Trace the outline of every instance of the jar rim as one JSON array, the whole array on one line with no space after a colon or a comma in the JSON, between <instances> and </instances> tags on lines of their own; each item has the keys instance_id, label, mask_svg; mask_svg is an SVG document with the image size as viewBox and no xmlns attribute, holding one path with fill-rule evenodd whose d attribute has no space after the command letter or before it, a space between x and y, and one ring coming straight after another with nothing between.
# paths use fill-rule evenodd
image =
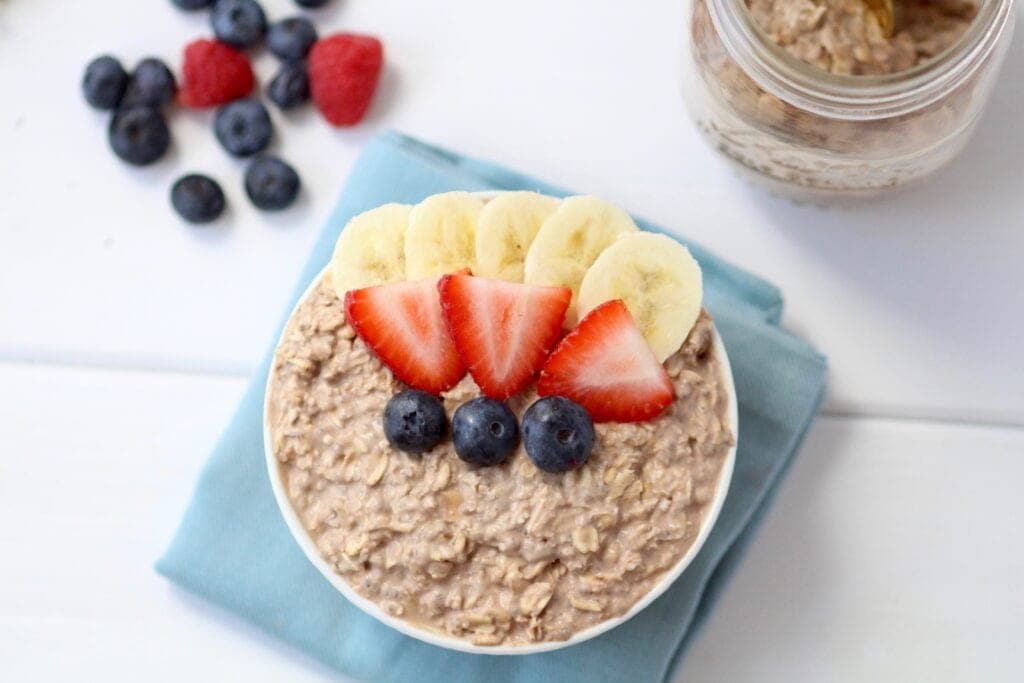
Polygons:
<instances>
[{"instance_id":1,"label":"jar rim","mask_svg":"<svg viewBox=\"0 0 1024 683\"><path fill-rule=\"evenodd\" d=\"M968 79L985 60L997 44L1005 26L1013 15L1014 0L982 0L975 18L962 36L939 55L907 70L882 75L836 75L798 59L776 43L754 20L744 0L705 0L713 25L731 58L764 90L796 107L833 118L867 120L898 116L924 107L940 99Z\"/></svg>"}]
</instances>

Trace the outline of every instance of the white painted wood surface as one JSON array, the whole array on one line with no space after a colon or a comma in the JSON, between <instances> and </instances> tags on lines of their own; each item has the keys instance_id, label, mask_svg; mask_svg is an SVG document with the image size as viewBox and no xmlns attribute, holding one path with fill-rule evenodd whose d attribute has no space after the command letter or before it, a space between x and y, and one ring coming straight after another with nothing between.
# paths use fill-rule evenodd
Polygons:
<instances>
[{"instance_id":1,"label":"white painted wood surface","mask_svg":"<svg viewBox=\"0 0 1024 683\"><path fill-rule=\"evenodd\" d=\"M1024 228L1024 41L1018 37L979 135L956 165L932 183L898 198L850 211L798 207L749 187L697 140L679 98L677 72L683 21L681 1L520 2L512 5L460 1L344 0L319 13L321 30L373 31L386 42L388 69L369 122L353 131L331 131L310 110L286 118L272 112L278 127L277 151L295 163L307 188L298 207L273 218L253 211L241 191L242 165L227 158L212 137L209 114L177 113L171 122L176 145L168 160L143 171L125 168L106 149L105 118L84 108L77 90L81 69L92 55L109 50L130 62L152 53L177 64L183 43L208 32L202 16L178 13L168 2L0 0L0 410L0 659L10 680L134 679L142 669L168 681L189 677L261 680L330 680L331 673L242 623L165 584L150 568L176 525L199 469L267 343L306 254L363 141L389 126L610 199L694 238L782 286L789 302L785 324L814 341L831 359L830 417L817 424L763 529L681 672L684 680L1013 680L1019 677L1024 608L1020 585L1024 551L1015 516L1024 447ZM196 230L180 224L167 205L169 183L186 170L207 171L222 180L231 205L230 219L217 228ZM291 0L264 0L273 18L294 10ZM263 54L256 65L265 82L274 60Z\"/></svg>"},{"instance_id":2,"label":"white painted wood surface","mask_svg":"<svg viewBox=\"0 0 1024 683\"><path fill-rule=\"evenodd\" d=\"M685 663L680 680L689 683L720 681L788 682L793 681L1015 681L1022 676L1020 646L1024 638L1024 536L1020 532L1020 483L1024 477L1024 435L1023 431L873 419L824 418L815 426L742 566Z\"/></svg>"}]
</instances>

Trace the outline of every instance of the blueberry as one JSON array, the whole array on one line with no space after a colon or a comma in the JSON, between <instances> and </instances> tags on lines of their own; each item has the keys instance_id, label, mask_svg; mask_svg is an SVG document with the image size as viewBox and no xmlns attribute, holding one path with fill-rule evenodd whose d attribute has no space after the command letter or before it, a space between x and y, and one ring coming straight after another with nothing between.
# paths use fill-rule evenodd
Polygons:
<instances>
[{"instance_id":1,"label":"blueberry","mask_svg":"<svg viewBox=\"0 0 1024 683\"><path fill-rule=\"evenodd\" d=\"M330 0L295 0L298 5L305 8L318 8L322 7L327 4Z\"/></svg>"},{"instance_id":2,"label":"blueberry","mask_svg":"<svg viewBox=\"0 0 1024 683\"><path fill-rule=\"evenodd\" d=\"M440 442L446 431L447 421L443 405L437 397L423 391L407 389L392 397L385 407L383 424L385 436L391 445L406 452L419 453L430 450Z\"/></svg>"},{"instance_id":3,"label":"blueberry","mask_svg":"<svg viewBox=\"0 0 1024 683\"><path fill-rule=\"evenodd\" d=\"M295 61L305 58L313 44L317 39L317 34L314 26L309 20L301 17L291 17L279 21L271 25L267 32L266 40L267 46L271 52L281 59L287 61Z\"/></svg>"},{"instance_id":4,"label":"blueberry","mask_svg":"<svg viewBox=\"0 0 1024 683\"><path fill-rule=\"evenodd\" d=\"M244 180L246 193L257 208L265 210L275 210L284 209L292 203L297 195L300 187L300 178L292 167L276 157L265 156L257 159L247 169Z\"/></svg>"},{"instance_id":5,"label":"blueberry","mask_svg":"<svg viewBox=\"0 0 1024 683\"><path fill-rule=\"evenodd\" d=\"M199 174L188 174L177 180L171 188L171 201L172 205L179 215L186 221L199 224L211 222L221 215L225 207L225 199L221 188L217 182L207 176Z\"/></svg>"},{"instance_id":6,"label":"blueberry","mask_svg":"<svg viewBox=\"0 0 1024 683\"><path fill-rule=\"evenodd\" d=\"M214 131L217 138L227 152L236 157L246 157L251 156L265 149L269 143L273 132L273 127L266 108L257 99L241 99L227 104L219 108L214 118Z\"/></svg>"},{"instance_id":7,"label":"blueberry","mask_svg":"<svg viewBox=\"0 0 1024 683\"><path fill-rule=\"evenodd\" d=\"M211 11L210 17L213 30L218 39L233 46L241 48L251 47L259 42L263 37L266 30L266 17L262 8L255 0L216 0Z\"/></svg>"},{"instance_id":8,"label":"blueberry","mask_svg":"<svg viewBox=\"0 0 1024 683\"><path fill-rule=\"evenodd\" d=\"M582 406L564 397L552 396L537 400L525 413L523 419L523 442L528 455L539 469L549 472L562 472L579 467L587 460L594 445L595 433L591 418Z\"/></svg>"},{"instance_id":9,"label":"blueberry","mask_svg":"<svg viewBox=\"0 0 1024 683\"><path fill-rule=\"evenodd\" d=\"M130 164L141 166L149 164L160 158L167 150L170 144L170 133L166 123L160 112L148 107L132 107L117 111L112 118L108 131L109 142L116 155Z\"/></svg>"},{"instance_id":10,"label":"blueberry","mask_svg":"<svg viewBox=\"0 0 1024 683\"><path fill-rule=\"evenodd\" d=\"M170 0L178 7L185 10L196 10L208 7L213 3L213 0Z\"/></svg>"},{"instance_id":11,"label":"blueberry","mask_svg":"<svg viewBox=\"0 0 1024 683\"><path fill-rule=\"evenodd\" d=\"M460 405L454 414L452 424L453 443L457 455L463 460L472 464L484 466L496 465L504 462L516 446L518 439L518 426L515 414L503 403L484 397L478 397Z\"/></svg>"},{"instance_id":12,"label":"blueberry","mask_svg":"<svg viewBox=\"0 0 1024 683\"><path fill-rule=\"evenodd\" d=\"M177 89L176 83L173 75L164 62L156 58L149 57L140 61L131 75L121 106L127 107L144 106L159 108L172 102Z\"/></svg>"},{"instance_id":13,"label":"blueberry","mask_svg":"<svg viewBox=\"0 0 1024 683\"><path fill-rule=\"evenodd\" d=\"M93 59L87 66L82 83L82 87L85 98L92 107L102 110L110 110L116 108L122 100L129 79L127 74L117 59L107 54Z\"/></svg>"},{"instance_id":14,"label":"blueberry","mask_svg":"<svg viewBox=\"0 0 1024 683\"><path fill-rule=\"evenodd\" d=\"M269 84L267 88L267 95L279 108L284 109L294 108L308 101L310 96L308 73L305 64L298 62L284 64Z\"/></svg>"}]
</instances>

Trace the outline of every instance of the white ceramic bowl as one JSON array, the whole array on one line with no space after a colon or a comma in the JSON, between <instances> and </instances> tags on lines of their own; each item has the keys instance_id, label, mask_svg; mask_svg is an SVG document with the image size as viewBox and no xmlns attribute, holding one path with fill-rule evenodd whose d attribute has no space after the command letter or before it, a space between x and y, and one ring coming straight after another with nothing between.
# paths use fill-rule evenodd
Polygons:
<instances>
[{"instance_id":1,"label":"white ceramic bowl","mask_svg":"<svg viewBox=\"0 0 1024 683\"><path fill-rule=\"evenodd\" d=\"M715 523L727 494L733 471L736 453L735 443L728 453L722 466L715 494L697 537L686 553L643 598L638 601L623 615L611 618L577 633L565 641L549 641L526 645L506 646L485 646L475 645L466 640L421 627L388 614L375 603L360 595L321 557L313 540L309 535L292 506L281 478L278 460L273 452L267 408L273 374L272 362L264 405L263 437L267 466L274 495L288 528L305 555L323 576L347 599L367 614L406 635L439 647L476 654L505 655L523 655L557 650L589 640L629 620L666 591L682 574L702 547ZM712 340L716 356L720 360L724 381L729 391L728 414L730 428L734 436L734 441L738 441L738 411L731 367L721 339L716 329ZM313 281L296 304L296 308L308 298L326 271L326 268ZM484 199L494 198L497 192L478 193Z\"/></svg>"}]
</instances>

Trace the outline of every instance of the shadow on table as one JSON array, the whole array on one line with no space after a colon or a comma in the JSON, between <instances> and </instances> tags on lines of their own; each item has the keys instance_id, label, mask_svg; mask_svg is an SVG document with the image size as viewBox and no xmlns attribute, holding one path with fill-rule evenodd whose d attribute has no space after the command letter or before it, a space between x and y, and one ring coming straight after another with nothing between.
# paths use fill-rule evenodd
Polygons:
<instances>
[{"instance_id":1,"label":"shadow on table","mask_svg":"<svg viewBox=\"0 0 1024 683\"><path fill-rule=\"evenodd\" d=\"M1024 247L1024 35L1018 33L1009 50L995 90L975 134L962 155L944 171L918 187L892 197L852 207L826 208L797 204L752 188L752 201L761 208L768 227L830 269L845 286L861 290L870 304L893 309L893 318L944 335L953 326L970 326L980 332L970 339L975 352L997 358L1006 353L1013 321L1024 308L1024 288L1007 286L999 278L1017 274ZM979 293L991 294L1005 289L1000 301L984 300Z\"/></svg>"}]
</instances>

